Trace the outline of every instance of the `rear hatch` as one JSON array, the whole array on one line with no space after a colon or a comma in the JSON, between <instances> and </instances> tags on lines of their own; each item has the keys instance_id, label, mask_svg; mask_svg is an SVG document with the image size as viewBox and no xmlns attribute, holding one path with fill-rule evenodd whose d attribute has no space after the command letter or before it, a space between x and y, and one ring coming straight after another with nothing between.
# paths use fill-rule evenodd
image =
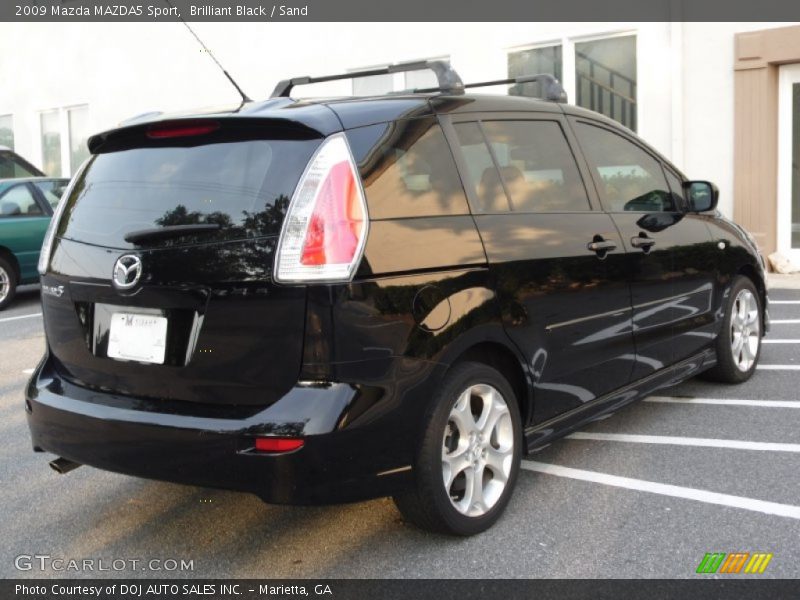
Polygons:
<instances>
[{"instance_id":1,"label":"rear hatch","mask_svg":"<svg viewBox=\"0 0 800 600\"><path fill-rule=\"evenodd\" d=\"M59 374L85 387L118 394L217 404L266 405L280 398L296 381L301 365L305 310L305 289L301 286L275 286L272 281L273 260L282 224L292 193L310 157L321 142L322 134L305 126L277 120L222 117L216 120L175 121L126 128L92 139L93 156L74 182L59 222L47 272L42 281L44 318L50 352Z\"/></svg>"}]
</instances>

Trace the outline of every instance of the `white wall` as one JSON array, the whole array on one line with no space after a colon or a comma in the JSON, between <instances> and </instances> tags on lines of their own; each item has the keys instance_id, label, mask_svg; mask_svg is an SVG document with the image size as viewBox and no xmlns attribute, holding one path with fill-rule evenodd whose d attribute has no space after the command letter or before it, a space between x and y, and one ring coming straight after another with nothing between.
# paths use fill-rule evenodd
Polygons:
<instances>
[{"instance_id":1,"label":"white wall","mask_svg":"<svg viewBox=\"0 0 800 600\"><path fill-rule=\"evenodd\" d=\"M502 77L507 71L507 51L517 47L549 42L571 42L603 34L629 31L637 33L639 114L639 134L681 167L690 177L711 179L720 185L722 211L732 215L733 163L733 33L774 25L770 24L702 23L365 23L353 24L297 23L192 23L195 30L253 99L266 98L278 80L289 76L325 74L360 67L435 56L447 56L466 82ZM152 110L166 111L237 102L237 94L181 23L1 23L0 28L0 56L16 58L0 62L0 114L14 114L16 150L36 164L41 164L39 110L88 103L92 130L104 130L133 115ZM326 89L326 93L350 93L348 82Z\"/></svg>"},{"instance_id":2,"label":"white wall","mask_svg":"<svg viewBox=\"0 0 800 600\"><path fill-rule=\"evenodd\" d=\"M792 23L687 23L681 25L683 32L682 62L684 77L681 110L683 114L683 164L685 172L690 178L707 179L715 182L720 187L720 208L726 215L733 216L734 72L734 35L739 32L787 26Z\"/></svg>"}]
</instances>

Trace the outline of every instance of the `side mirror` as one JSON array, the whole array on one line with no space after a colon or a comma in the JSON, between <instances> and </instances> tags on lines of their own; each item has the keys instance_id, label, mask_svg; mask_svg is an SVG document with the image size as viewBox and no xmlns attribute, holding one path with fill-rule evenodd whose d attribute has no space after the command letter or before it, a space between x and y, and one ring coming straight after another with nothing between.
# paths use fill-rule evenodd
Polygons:
<instances>
[{"instance_id":1,"label":"side mirror","mask_svg":"<svg viewBox=\"0 0 800 600\"><path fill-rule=\"evenodd\" d=\"M691 212L704 212L714 210L717 206L719 194L719 190L713 183L706 181L688 181L683 184L684 193L688 203L688 210Z\"/></svg>"}]
</instances>

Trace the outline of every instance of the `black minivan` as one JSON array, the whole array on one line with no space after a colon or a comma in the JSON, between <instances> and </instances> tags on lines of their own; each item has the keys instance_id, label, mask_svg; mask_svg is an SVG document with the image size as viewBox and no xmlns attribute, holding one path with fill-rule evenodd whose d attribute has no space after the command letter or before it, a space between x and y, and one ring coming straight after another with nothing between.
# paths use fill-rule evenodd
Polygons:
<instances>
[{"instance_id":1,"label":"black minivan","mask_svg":"<svg viewBox=\"0 0 800 600\"><path fill-rule=\"evenodd\" d=\"M300 101L288 97L293 86L319 80L305 77L282 82L268 101L246 103L230 111L173 118L152 116L90 138L91 157L73 179L48 232L40 262L47 349L26 390L26 408L34 450L55 453L54 469L64 472L82 464L141 477L251 492L272 503L314 504L392 496L407 520L431 530L467 535L485 530L501 515L514 486L522 455L622 406L701 372L719 381L742 382L754 373L768 320L764 265L752 237L716 212L718 190L706 181L687 181L678 169L627 129L596 113L567 105L559 83L548 76L521 77L499 83L539 82L544 99L467 94L457 74L445 63L395 65L379 72L433 68L439 87L387 96Z\"/></svg>"}]
</instances>

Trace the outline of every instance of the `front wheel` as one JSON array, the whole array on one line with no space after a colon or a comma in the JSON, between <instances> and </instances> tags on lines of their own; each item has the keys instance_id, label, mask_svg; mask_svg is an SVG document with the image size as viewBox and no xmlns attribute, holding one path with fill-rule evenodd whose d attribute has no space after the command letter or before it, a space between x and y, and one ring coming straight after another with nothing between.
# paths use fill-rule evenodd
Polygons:
<instances>
[{"instance_id":1,"label":"front wheel","mask_svg":"<svg viewBox=\"0 0 800 600\"><path fill-rule=\"evenodd\" d=\"M394 498L396 505L407 520L426 530L457 535L472 535L488 529L501 515L510 497L517 478L521 456L521 419L514 392L505 378L495 369L479 363L465 362L453 368L444 381L428 415L421 446L414 465L414 484L411 490Z\"/></svg>"},{"instance_id":2,"label":"front wheel","mask_svg":"<svg viewBox=\"0 0 800 600\"><path fill-rule=\"evenodd\" d=\"M707 373L709 379L725 383L740 383L749 379L755 371L760 356L762 332L762 309L759 295L751 279L739 275L733 282L726 309L722 331L716 341L717 365Z\"/></svg>"}]
</instances>

